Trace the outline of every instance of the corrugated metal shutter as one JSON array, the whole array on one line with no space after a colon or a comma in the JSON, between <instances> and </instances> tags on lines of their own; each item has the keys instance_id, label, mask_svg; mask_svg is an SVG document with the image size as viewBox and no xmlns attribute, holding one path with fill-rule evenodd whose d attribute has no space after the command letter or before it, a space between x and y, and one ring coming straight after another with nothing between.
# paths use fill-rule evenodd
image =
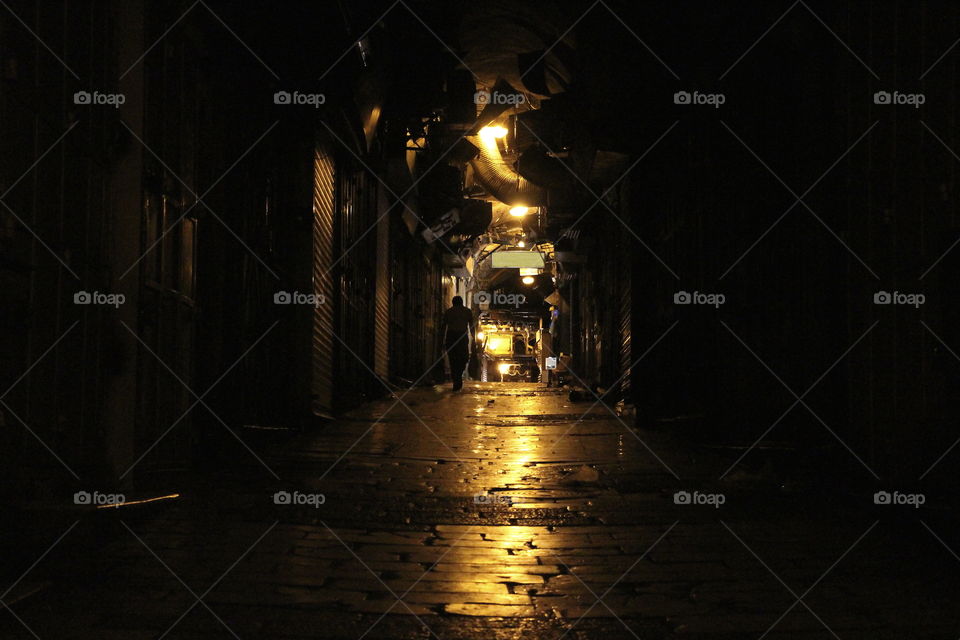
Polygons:
<instances>
[{"instance_id":1,"label":"corrugated metal shutter","mask_svg":"<svg viewBox=\"0 0 960 640\"><path fill-rule=\"evenodd\" d=\"M137 235L121 235L125 227L112 226L118 199L112 163L118 158L114 143L119 115L87 110L72 131L38 163L39 158L66 130L63 104L46 96L69 95L78 88L30 31L17 22L20 15L60 51L71 51L70 64L82 78L94 79L93 60L102 68L117 60L117 48L130 40L115 35L117 24L107 3L79 7L72 3L14 2L13 9L0 11L0 36L6 65L4 82L0 83L0 136L4 151L0 169L0 194L16 183L0 207L0 391L9 410L0 405L0 496L16 502L46 494L53 501L61 500L63 485L74 480L45 447L52 449L83 478L89 464L99 464L104 455L105 400L115 380L127 380L127 368L117 344L128 336L114 309L72 304L73 291L113 291L110 257L116 254L113 243L126 243L139 248ZM53 255L63 258L80 279L67 272ZM62 336L56 347L40 358Z\"/></svg>"},{"instance_id":2,"label":"corrugated metal shutter","mask_svg":"<svg viewBox=\"0 0 960 640\"><path fill-rule=\"evenodd\" d=\"M442 284L443 276L442 267L437 259L426 261L424 266L428 271L428 275L425 279L426 283L423 293L423 370L433 366L433 370L430 375L435 381L442 370L443 362L436 363L441 354L440 345L440 321L446 302L442 297Z\"/></svg>"},{"instance_id":3,"label":"corrugated metal shutter","mask_svg":"<svg viewBox=\"0 0 960 640\"><path fill-rule=\"evenodd\" d=\"M630 392L631 382L630 368L635 357L632 352L631 284L628 272L623 274L619 280L619 306L618 310L619 354L619 372L618 377L622 376L619 393L620 398L627 398Z\"/></svg>"},{"instance_id":4,"label":"corrugated metal shutter","mask_svg":"<svg viewBox=\"0 0 960 640\"><path fill-rule=\"evenodd\" d=\"M403 382L413 382L418 376L417 370L419 366L415 346L419 340L413 315L416 308L415 285L409 274L411 262L417 258L413 240L405 230L402 224L398 222L391 226L395 235L392 254L394 280L391 288L392 306L391 311L392 347L391 351L392 361L391 367L393 376Z\"/></svg>"},{"instance_id":5,"label":"corrugated metal shutter","mask_svg":"<svg viewBox=\"0 0 960 640\"><path fill-rule=\"evenodd\" d=\"M439 320L445 304L449 304L449 300L443 300L442 270L438 260L424 256L422 246L408 232L402 223L397 221L391 226L394 232L392 251L393 279L391 285L392 306L390 312L392 334L390 347L391 367L392 376L408 383L421 379L426 382L443 380L443 361L437 362L440 356Z\"/></svg>"},{"instance_id":6,"label":"corrugated metal shutter","mask_svg":"<svg viewBox=\"0 0 960 640\"><path fill-rule=\"evenodd\" d=\"M616 398L630 402L629 395L631 384L631 366L637 355L632 352L632 308L631 299L632 275L629 269L624 269L624 265L628 265L637 248L634 238L629 234L621 234L619 240L615 242L616 258L608 265L611 270L614 299L609 320L614 327L614 348L611 353L611 359L615 364L614 379L620 380ZM621 224L633 225L632 212L629 206L629 187L622 183L616 194L617 205L620 220L608 221L616 230Z\"/></svg>"},{"instance_id":7,"label":"corrugated metal shutter","mask_svg":"<svg viewBox=\"0 0 960 640\"><path fill-rule=\"evenodd\" d=\"M150 451L136 467L137 474L181 468L189 462L197 436L196 412L189 411L193 400L184 385L195 386L195 334L197 311L193 298L195 289L193 264L197 248L195 210L186 219L180 219L194 201L191 192L197 193L197 149L193 141L199 132L199 98L193 88L197 81L196 68L182 62L195 53L194 44L180 36L168 39L144 59L143 139L148 149L154 149L166 161L159 161L149 153L144 156L143 207L140 213L142 224L160 224L156 229L157 246L148 252L147 237L141 237L142 260L139 325L135 329L149 349L149 353L141 351L137 359L139 372L144 382L138 395L136 445L139 452ZM146 7L145 23L153 34L171 15L171 9L163 6ZM174 378L167 370L168 366L176 373Z\"/></svg>"},{"instance_id":8,"label":"corrugated metal shutter","mask_svg":"<svg viewBox=\"0 0 960 640\"><path fill-rule=\"evenodd\" d=\"M325 303L315 307L313 319L311 396L313 413L317 415L329 415L333 408L334 328L333 281L330 271L334 262L333 251L335 174L334 160L322 145L318 145L315 152L314 163L313 224L313 283L314 293L323 296Z\"/></svg>"},{"instance_id":9,"label":"corrugated metal shutter","mask_svg":"<svg viewBox=\"0 0 960 640\"><path fill-rule=\"evenodd\" d=\"M335 399L337 409L352 407L384 392L384 387L373 375L374 349L375 284L377 269L377 237L374 233L376 226L378 184L363 165L346 155L337 157L337 170L335 176L335 251L339 261L333 270L336 281L336 374L338 380L349 380L350 384L336 390Z\"/></svg>"},{"instance_id":10,"label":"corrugated metal shutter","mask_svg":"<svg viewBox=\"0 0 960 640\"><path fill-rule=\"evenodd\" d=\"M376 374L386 380L389 376L390 300L390 219L386 213L390 207L382 186L378 189L378 214L379 220L377 224L377 265L375 323L375 360L374 369Z\"/></svg>"}]
</instances>

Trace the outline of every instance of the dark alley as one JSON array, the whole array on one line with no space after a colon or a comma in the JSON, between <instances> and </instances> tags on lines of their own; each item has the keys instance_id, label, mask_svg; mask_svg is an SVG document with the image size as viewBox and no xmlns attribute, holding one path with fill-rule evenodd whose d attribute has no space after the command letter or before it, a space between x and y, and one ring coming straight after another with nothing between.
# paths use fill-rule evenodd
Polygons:
<instances>
[{"instance_id":1,"label":"dark alley","mask_svg":"<svg viewBox=\"0 0 960 640\"><path fill-rule=\"evenodd\" d=\"M328 0L0 0L0 639L457 639L956 640L960 637L960 247L960 6L945 2L740 2Z\"/></svg>"}]
</instances>

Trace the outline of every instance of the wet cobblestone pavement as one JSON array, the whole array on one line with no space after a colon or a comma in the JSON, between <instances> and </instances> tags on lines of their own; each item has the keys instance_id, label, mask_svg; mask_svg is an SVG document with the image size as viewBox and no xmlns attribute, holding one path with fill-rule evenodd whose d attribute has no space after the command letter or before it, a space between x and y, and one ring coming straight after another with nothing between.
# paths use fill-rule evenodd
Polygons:
<instances>
[{"instance_id":1,"label":"wet cobblestone pavement","mask_svg":"<svg viewBox=\"0 0 960 640\"><path fill-rule=\"evenodd\" d=\"M300 435L242 471L190 490L168 507L121 509L97 523L77 525L7 598L21 623L8 614L0 624L0 638L485 638L956 638L960 632L955 609L960 561L922 526L893 526L869 512L782 494L769 494L742 482L717 480L730 461L711 458L663 432L631 431L602 405L569 402L566 393L534 386L469 383L461 395L429 388L375 402L316 432ZM676 490L724 495L721 506L675 504ZM108 543L95 543L104 528L111 530Z\"/></svg>"}]
</instances>

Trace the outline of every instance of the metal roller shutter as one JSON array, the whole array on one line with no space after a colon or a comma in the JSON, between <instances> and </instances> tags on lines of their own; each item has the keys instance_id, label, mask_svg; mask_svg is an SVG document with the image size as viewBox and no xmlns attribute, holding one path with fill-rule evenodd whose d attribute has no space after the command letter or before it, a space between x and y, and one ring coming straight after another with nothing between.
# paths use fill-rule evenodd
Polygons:
<instances>
[{"instance_id":1,"label":"metal roller shutter","mask_svg":"<svg viewBox=\"0 0 960 640\"><path fill-rule=\"evenodd\" d=\"M375 353L374 370L377 375L384 379L389 378L390 296L390 220L388 215L389 205L382 185L378 191L378 220L376 232L377 244L377 259L375 317Z\"/></svg>"},{"instance_id":2,"label":"metal roller shutter","mask_svg":"<svg viewBox=\"0 0 960 640\"><path fill-rule=\"evenodd\" d=\"M330 415L333 409L334 329L333 280L330 271L333 265L333 247L335 176L334 160L322 145L317 145L314 158L313 228L313 272L312 276L314 293L322 296L326 303L315 307L313 318L311 399L314 415Z\"/></svg>"}]
</instances>

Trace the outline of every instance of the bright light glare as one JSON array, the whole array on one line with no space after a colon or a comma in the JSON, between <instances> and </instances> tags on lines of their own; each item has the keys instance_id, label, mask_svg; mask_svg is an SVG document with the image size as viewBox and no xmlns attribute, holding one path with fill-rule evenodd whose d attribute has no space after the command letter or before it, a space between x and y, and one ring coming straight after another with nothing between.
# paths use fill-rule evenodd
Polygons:
<instances>
[{"instance_id":1,"label":"bright light glare","mask_svg":"<svg viewBox=\"0 0 960 640\"><path fill-rule=\"evenodd\" d=\"M485 126L479 132L480 137L485 141L491 141L494 139L505 137L508 132L507 128L497 125Z\"/></svg>"},{"instance_id":2,"label":"bright light glare","mask_svg":"<svg viewBox=\"0 0 960 640\"><path fill-rule=\"evenodd\" d=\"M530 285L534 283L535 279L533 276L526 276L522 278L522 283L526 285Z\"/></svg>"},{"instance_id":3,"label":"bright light glare","mask_svg":"<svg viewBox=\"0 0 960 640\"><path fill-rule=\"evenodd\" d=\"M525 206L520 205L512 207L509 211L510 215L516 217L521 217L527 215L529 208Z\"/></svg>"},{"instance_id":4,"label":"bright light glare","mask_svg":"<svg viewBox=\"0 0 960 640\"><path fill-rule=\"evenodd\" d=\"M511 365L508 363L502 363L498 365L498 370L500 374L504 375L508 373L510 369Z\"/></svg>"},{"instance_id":5,"label":"bright light glare","mask_svg":"<svg viewBox=\"0 0 960 640\"><path fill-rule=\"evenodd\" d=\"M483 340L484 336L484 332L482 331L477 331L476 334L476 339L479 340Z\"/></svg>"},{"instance_id":6,"label":"bright light glare","mask_svg":"<svg viewBox=\"0 0 960 640\"><path fill-rule=\"evenodd\" d=\"M517 242L517 246L521 248L524 248L525 246L525 242L522 240L521 240Z\"/></svg>"},{"instance_id":7,"label":"bright light glare","mask_svg":"<svg viewBox=\"0 0 960 640\"><path fill-rule=\"evenodd\" d=\"M503 355L512 353L512 340L508 337L502 337L492 336L487 339L486 346L486 352L492 354Z\"/></svg>"}]
</instances>

